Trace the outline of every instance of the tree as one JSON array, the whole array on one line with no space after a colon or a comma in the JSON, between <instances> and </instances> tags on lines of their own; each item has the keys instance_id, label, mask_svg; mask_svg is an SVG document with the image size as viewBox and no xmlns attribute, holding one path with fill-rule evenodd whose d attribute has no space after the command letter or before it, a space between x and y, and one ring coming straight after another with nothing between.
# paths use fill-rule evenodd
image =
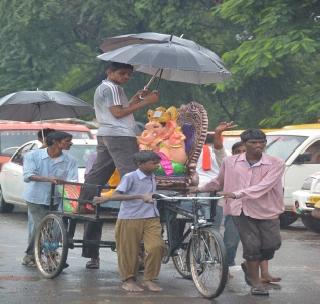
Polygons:
<instances>
[{"instance_id":1,"label":"tree","mask_svg":"<svg viewBox=\"0 0 320 304\"><path fill-rule=\"evenodd\" d=\"M315 121L319 116L320 105L319 84L317 80L320 70L319 59L320 40L319 21L320 6L319 1L313 0L304 1L284 0L263 1L243 0L227 0L213 13L219 17L238 26L238 30L234 34L239 43L237 47L225 53L223 57L233 72L233 77L230 82L218 86L218 96L234 104L238 102L240 109L245 109L244 113L239 113L240 122L250 121L252 125L259 124L268 127L275 127L290 123Z\"/></svg>"},{"instance_id":2,"label":"tree","mask_svg":"<svg viewBox=\"0 0 320 304\"><path fill-rule=\"evenodd\" d=\"M176 82L160 81L161 103L165 105L177 105L193 100L199 100L208 110L211 128L222 120L235 120L242 128L259 126L276 127L291 123L316 121L319 116L320 101L318 76L320 72L319 57L320 39L320 2L316 0L297 1L293 0L226 0L222 1L204 0L195 1L175 0L126 0L120 1L106 0L23 0L0 0L0 51L2 56L0 66L0 96L23 89L56 89L67 91L92 103L94 89L104 76L104 64L96 59L100 42L103 38L121 34L151 31L170 33L193 40L221 55L233 74L232 80L218 85L196 86ZM127 86L128 95L132 94L146 83L150 76L140 74L136 76ZM138 119L145 119L145 111L138 114Z\"/></svg>"}]
</instances>

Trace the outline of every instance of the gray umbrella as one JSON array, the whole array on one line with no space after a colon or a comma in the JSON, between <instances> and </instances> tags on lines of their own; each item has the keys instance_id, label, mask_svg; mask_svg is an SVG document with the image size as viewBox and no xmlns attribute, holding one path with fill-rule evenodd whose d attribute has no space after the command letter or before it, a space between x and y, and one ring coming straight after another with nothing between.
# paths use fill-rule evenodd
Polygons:
<instances>
[{"instance_id":1,"label":"gray umbrella","mask_svg":"<svg viewBox=\"0 0 320 304\"><path fill-rule=\"evenodd\" d=\"M130 64L134 66L135 70L141 72L155 76L159 73L159 77L167 80L198 84L205 84L221 82L229 78L232 74L222 66L220 62L215 60L206 54L199 50L171 42L166 43L150 44L138 44L130 45L99 55L98 58L107 61L112 61Z\"/></svg>"},{"instance_id":2,"label":"gray umbrella","mask_svg":"<svg viewBox=\"0 0 320 304\"><path fill-rule=\"evenodd\" d=\"M21 91L9 94L0 99L0 119L5 120L25 121L29 122L34 121L40 121L45 119L66 118L77 118L94 114L94 110L92 106L80 99L76 97L66 93L58 91L39 91Z\"/></svg>"},{"instance_id":3,"label":"gray umbrella","mask_svg":"<svg viewBox=\"0 0 320 304\"><path fill-rule=\"evenodd\" d=\"M100 48L103 52L107 52L129 45L136 44L159 43L167 43L170 41L177 44L196 49L204 53L217 62L219 62L223 67L223 63L217 54L193 41L180 37L173 35L159 33L153 32L144 32L146 33L129 34L105 38L101 44Z\"/></svg>"}]
</instances>

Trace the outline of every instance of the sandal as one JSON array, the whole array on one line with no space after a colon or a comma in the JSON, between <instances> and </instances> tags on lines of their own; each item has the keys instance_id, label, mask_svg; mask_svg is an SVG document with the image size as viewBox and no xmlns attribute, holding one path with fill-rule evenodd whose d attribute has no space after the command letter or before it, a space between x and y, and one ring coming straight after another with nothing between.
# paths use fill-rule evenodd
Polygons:
<instances>
[{"instance_id":1,"label":"sandal","mask_svg":"<svg viewBox=\"0 0 320 304\"><path fill-rule=\"evenodd\" d=\"M251 295L265 296L269 296L269 291L263 287L259 287L261 286L257 287L252 287L251 290Z\"/></svg>"},{"instance_id":2,"label":"sandal","mask_svg":"<svg viewBox=\"0 0 320 304\"><path fill-rule=\"evenodd\" d=\"M98 258L94 259L93 257L91 260L86 263L86 268L89 269L99 269L100 267L100 259Z\"/></svg>"},{"instance_id":3,"label":"sandal","mask_svg":"<svg viewBox=\"0 0 320 304\"><path fill-rule=\"evenodd\" d=\"M242 264L241 262L241 267L244 273L245 282L250 286L252 286L252 284L248 275L248 272L247 267L244 261Z\"/></svg>"}]
</instances>

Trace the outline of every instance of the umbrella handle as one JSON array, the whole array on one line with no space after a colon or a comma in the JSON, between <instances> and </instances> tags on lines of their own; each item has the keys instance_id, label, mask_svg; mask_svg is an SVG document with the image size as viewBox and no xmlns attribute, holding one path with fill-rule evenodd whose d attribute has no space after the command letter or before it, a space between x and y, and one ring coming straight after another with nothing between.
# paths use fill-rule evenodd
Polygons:
<instances>
[{"instance_id":1,"label":"umbrella handle","mask_svg":"<svg viewBox=\"0 0 320 304\"><path fill-rule=\"evenodd\" d=\"M148 82L144 87L144 90L147 90L154 80L157 75L159 71L161 71L160 74L160 79L162 74L163 69L158 69L156 72L151 78ZM142 100L145 98L141 96L143 95L139 95L139 99Z\"/></svg>"}]
</instances>

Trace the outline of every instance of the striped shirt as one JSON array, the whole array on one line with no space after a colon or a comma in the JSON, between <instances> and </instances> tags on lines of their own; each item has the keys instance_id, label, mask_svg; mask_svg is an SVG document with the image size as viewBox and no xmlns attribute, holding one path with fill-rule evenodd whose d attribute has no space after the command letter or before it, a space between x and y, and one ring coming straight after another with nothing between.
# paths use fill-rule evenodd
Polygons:
<instances>
[{"instance_id":1,"label":"striped shirt","mask_svg":"<svg viewBox=\"0 0 320 304\"><path fill-rule=\"evenodd\" d=\"M114 117L110 111L110 107L117 106L128 107L129 104L128 99L122 87L109 80L104 80L97 88L94 95L94 106L95 110L96 118L99 124L99 128L97 134L99 136L125 136L136 137L134 129L136 125L133 114L130 114L124 117L120 118Z\"/></svg>"}]
</instances>

